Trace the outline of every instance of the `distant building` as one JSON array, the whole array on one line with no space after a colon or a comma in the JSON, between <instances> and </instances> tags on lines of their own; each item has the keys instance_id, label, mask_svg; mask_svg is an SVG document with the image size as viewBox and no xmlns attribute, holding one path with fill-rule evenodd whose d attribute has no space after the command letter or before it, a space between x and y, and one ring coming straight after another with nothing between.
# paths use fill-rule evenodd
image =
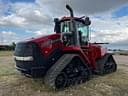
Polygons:
<instances>
[{"instance_id":1,"label":"distant building","mask_svg":"<svg viewBox=\"0 0 128 96\"><path fill-rule=\"evenodd\" d=\"M0 45L0 50L6 50L10 47L8 45Z\"/></svg>"}]
</instances>

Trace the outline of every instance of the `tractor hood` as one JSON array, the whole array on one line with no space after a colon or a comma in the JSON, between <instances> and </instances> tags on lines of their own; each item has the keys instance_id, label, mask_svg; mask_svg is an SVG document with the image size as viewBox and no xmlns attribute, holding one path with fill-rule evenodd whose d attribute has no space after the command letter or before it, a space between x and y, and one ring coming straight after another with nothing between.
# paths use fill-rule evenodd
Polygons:
<instances>
[{"instance_id":1,"label":"tractor hood","mask_svg":"<svg viewBox=\"0 0 128 96\"><path fill-rule=\"evenodd\" d=\"M50 51L49 47L51 47L51 44L56 42L60 41L60 34L52 34L50 35L43 36L41 37L28 39L24 41L18 42L16 45L15 51L14 54L15 56L26 57L27 55L27 57L32 55L33 54L32 49L33 51L33 46L38 46L39 50L42 50L42 47L44 51L45 49L48 50L49 49Z\"/></svg>"},{"instance_id":2,"label":"tractor hood","mask_svg":"<svg viewBox=\"0 0 128 96\"><path fill-rule=\"evenodd\" d=\"M29 39L31 40L30 41L35 42L39 43L37 42L42 42L46 40L47 39L51 39L52 40L60 38L60 34L53 34L49 35L46 35L41 37Z\"/></svg>"},{"instance_id":3,"label":"tractor hood","mask_svg":"<svg viewBox=\"0 0 128 96\"><path fill-rule=\"evenodd\" d=\"M59 33L57 34L53 34L41 36L40 37L30 38L23 41L17 43L29 43L33 42L36 43L45 42L46 40L50 40L59 39L60 38L60 34Z\"/></svg>"}]
</instances>

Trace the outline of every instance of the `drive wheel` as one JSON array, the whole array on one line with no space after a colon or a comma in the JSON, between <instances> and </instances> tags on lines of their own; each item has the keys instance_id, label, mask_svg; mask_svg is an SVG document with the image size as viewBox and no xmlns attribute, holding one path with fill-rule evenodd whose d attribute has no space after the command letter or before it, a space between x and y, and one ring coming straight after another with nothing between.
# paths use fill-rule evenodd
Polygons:
<instances>
[{"instance_id":1,"label":"drive wheel","mask_svg":"<svg viewBox=\"0 0 128 96\"><path fill-rule=\"evenodd\" d=\"M67 74L67 86L65 87L68 87L73 85L77 85L78 84L83 83L89 80L91 75L91 71L88 67L86 63L85 65L82 60L78 57L73 58L72 60L68 65L63 71L63 72Z\"/></svg>"},{"instance_id":2,"label":"drive wheel","mask_svg":"<svg viewBox=\"0 0 128 96\"><path fill-rule=\"evenodd\" d=\"M57 76L55 81L55 85L57 89L62 89L66 87L67 83L67 75L63 72L61 73Z\"/></svg>"}]
</instances>

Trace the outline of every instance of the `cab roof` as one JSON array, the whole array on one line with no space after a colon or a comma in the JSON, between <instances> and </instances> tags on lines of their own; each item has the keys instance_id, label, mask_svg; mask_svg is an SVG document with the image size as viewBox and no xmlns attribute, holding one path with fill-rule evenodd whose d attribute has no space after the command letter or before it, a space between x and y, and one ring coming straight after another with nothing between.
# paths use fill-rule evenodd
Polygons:
<instances>
[{"instance_id":1,"label":"cab roof","mask_svg":"<svg viewBox=\"0 0 128 96\"><path fill-rule=\"evenodd\" d=\"M67 17L65 16L61 18L60 21L61 22L68 21L73 18L71 17ZM83 24L85 20L83 19L84 17L85 16L81 17L73 17L76 21L83 22Z\"/></svg>"}]
</instances>

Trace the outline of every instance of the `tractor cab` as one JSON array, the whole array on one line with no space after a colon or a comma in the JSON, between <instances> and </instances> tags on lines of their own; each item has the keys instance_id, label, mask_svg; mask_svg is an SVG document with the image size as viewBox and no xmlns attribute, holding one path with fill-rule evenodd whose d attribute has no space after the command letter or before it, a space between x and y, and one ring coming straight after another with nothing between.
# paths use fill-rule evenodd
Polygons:
<instances>
[{"instance_id":1,"label":"tractor cab","mask_svg":"<svg viewBox=\"0 0 128 96\"><path fill-rule=\"evenodd\" d=\"M75 40L77 40L78 45L87 45L89 40L89 29L90 21L86 21L90 19L87 17L84 19L83 18L85 17L81 18L75 18L74 16L73 20L74 18L74 26L73 24L74 29L72 29L72 24L71 19L73 18L69 17L63 17L60 21L57 17L54 21L55 21L55 26L54 30L56 33L60 33L61 35L61 39L64 43L66 45L73 45L73 32L74 34L76 31L76 35L78 36L74 36L75 38ZM89 22L88 24L86 23Z\"/></svg>"},{"instance_id":2,"label":"tractor cab","mask_svg":"<svg viewBox=\"0 0 128 96\"><path fill-rule=\"evenodd\" d=\"M89 26L91 23L90 19L88 18L90 17L86 17L86 19L84 16L80 18L76 17L74 17L73 11L71 7L67 5L66 7L69 11L71 16L69 17L64 17L60 20L57 18L54 19L55 25L54 32L62 34L61 35L61 39L64 43L66 45L75 45L73 46L87 45L89 40Z\"/></svg>"}]
</instances>

